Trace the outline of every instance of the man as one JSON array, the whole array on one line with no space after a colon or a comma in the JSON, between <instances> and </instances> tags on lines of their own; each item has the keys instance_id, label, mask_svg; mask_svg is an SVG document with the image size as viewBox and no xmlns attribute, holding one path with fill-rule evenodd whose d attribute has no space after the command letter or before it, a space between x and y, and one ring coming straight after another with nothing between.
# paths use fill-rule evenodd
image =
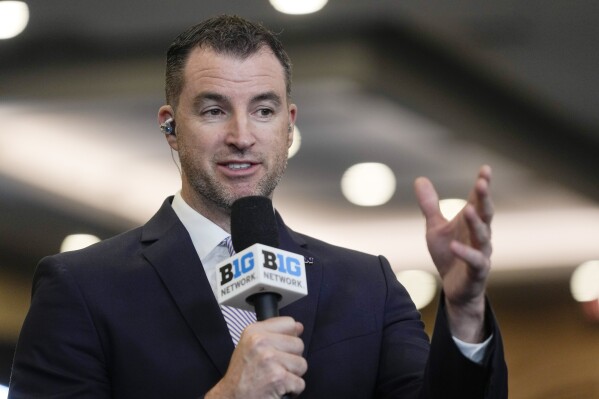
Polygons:
<instances>
[{"instance_id":1,"label":"man","mask_svg":"<svg viewBox=\"0 0 599 399\"><path fill-rule=\"evenodd\" d=\"M440 215L436 191L426 178L416 179L415 191L427 225L427 244L443 281L443 294L431 345L415 308L403 287L397 282L386 259L336 247L291 231L277 214L281 248L315 259L306 269L310 295L280 310L283 316L247 325L240 336L234 335L214 297L215 264L228 254L222 244L230 232L230 207L236 199L251 195L271 197L284 172L298 108L290 102L290 62L277 38L264 28L239 18L223 16L208 20L179 35L167 53L166 102L157 115L170 147L178 152L181 163L182 189L174 198L168 198L155 216L144 226L85 249L43 259L36 272L31 308L23 327L14 362L10 398L279 398L286 394L312 398L507 398L506 375L500 335L485 299L485 286L490 266L490 224L493 212L489 191L491 169L482 166L464 211L450 223Z\"/></svg>"}]
</instances>

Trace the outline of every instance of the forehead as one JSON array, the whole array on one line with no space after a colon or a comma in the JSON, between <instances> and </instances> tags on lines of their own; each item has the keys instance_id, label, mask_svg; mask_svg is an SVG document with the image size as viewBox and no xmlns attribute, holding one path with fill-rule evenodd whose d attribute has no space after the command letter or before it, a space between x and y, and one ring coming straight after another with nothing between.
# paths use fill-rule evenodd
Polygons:
<instances>
[{"instance_id":1,"label":"forehead","mask_svg":"<svg viewBox=\"0 0 599 399\"><path fill-rule=\"evenodd\" d=\"M284 97L286 87L283 67L271 50L266 47L261 48L255 53L245 58L217 52L210 48L199 47L191 51L183 71L184 81L183 93L191 94L206 90L227 91L243 93L248 91L267 90L279 93Z\"/></svg>"}]
</instances>

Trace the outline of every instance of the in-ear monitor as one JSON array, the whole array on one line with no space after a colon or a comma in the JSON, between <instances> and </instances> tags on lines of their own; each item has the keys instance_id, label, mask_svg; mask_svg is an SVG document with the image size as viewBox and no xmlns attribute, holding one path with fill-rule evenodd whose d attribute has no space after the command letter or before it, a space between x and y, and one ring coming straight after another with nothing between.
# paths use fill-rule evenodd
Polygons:
<instances>
[{"instance_id":1,"label":"in-ear monitor","mask_svg":"<svg viewBox=\"0 0 599 399\"><path fill-rule=\"evenodd\" d=\"M170 134L174 134L174 122L173 118L170 118L168 119L160 125L160 129L163 133L168 135Z\"/></svg>"}]
</instances>

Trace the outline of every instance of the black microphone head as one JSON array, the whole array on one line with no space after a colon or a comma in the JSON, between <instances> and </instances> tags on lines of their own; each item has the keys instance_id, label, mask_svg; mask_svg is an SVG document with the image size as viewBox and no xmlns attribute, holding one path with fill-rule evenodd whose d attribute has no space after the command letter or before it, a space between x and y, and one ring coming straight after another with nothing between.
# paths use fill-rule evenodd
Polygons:
<instances>
[{"instance_id":1,"label":"black microphone head","mask_svg":"<svg viewBox=\"0 0 599 399\"><path fill-rule=\"evenodd\" d=\"M240 198L233 203L231 210L231 234L233 247L237 253L257 243L277 248L279 247L278 230L272 202L269 198L262 196L250 196Z\"/></svg>"}]
</instances>

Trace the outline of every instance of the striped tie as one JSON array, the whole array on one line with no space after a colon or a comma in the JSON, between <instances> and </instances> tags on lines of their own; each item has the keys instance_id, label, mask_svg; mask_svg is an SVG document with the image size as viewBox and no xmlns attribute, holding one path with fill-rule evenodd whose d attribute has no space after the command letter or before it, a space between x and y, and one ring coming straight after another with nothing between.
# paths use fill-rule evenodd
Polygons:
<instances>
[{"instance_id":1,"label":"striped tie","mask_svg":"<svg viewBox=\"0 0 599 399\"><path fill-rule=\"evenodd\" d=\"M235 346L237 346L242 333L245 327L256 321L256 316L254 312L244 310L231 307L225 305L221 305L221 310L228 327L232 339ZM232 244L231 237L229 236L218 245L226 246L231 256L235 254L235 251Z\"/></svg>"}]
</instances>

